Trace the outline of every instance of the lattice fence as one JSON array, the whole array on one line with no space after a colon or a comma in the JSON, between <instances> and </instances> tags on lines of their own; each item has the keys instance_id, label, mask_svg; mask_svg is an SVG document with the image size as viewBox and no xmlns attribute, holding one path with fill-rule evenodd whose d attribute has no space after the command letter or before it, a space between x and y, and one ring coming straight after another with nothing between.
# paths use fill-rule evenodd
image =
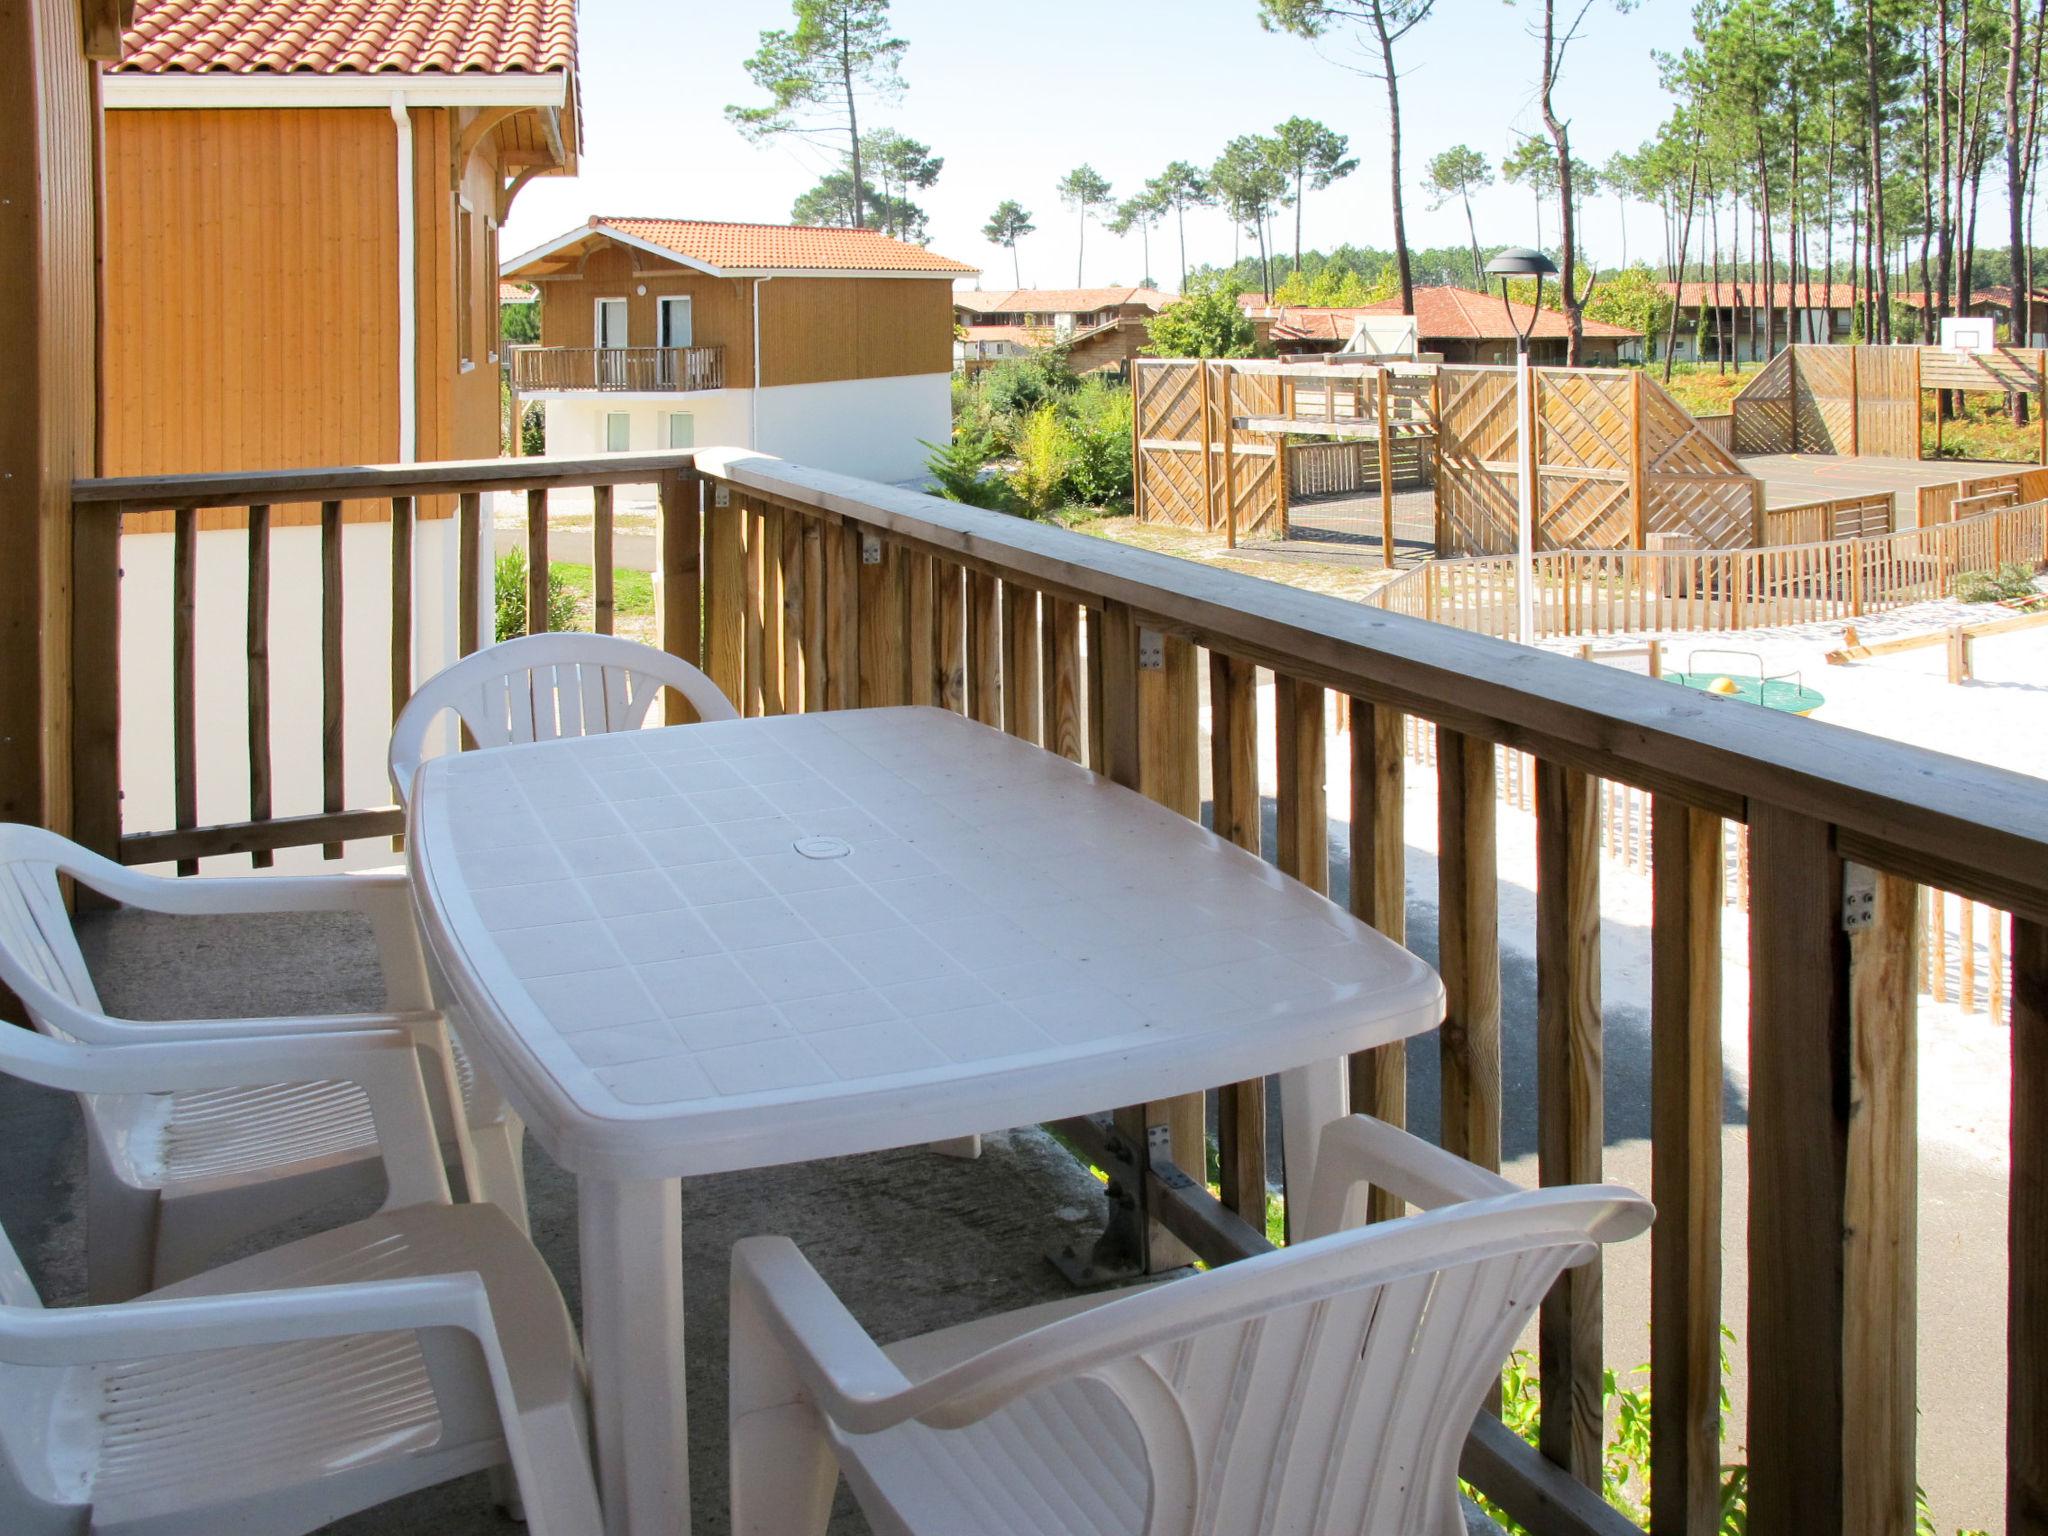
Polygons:
<instances>
[{"instance_id":1,"label":"lattice fence","mask_svg":"<svg viewBox=\"0 0 2048 1536\"><path fill-rule=\"evenodd\" d=\"M1703 548L1739 548L1754 542L1763 487L1660 386L1646 379L1643 387L1641 433L1646 493L1645 533L1650 534L1682 534L1698 541Z\"/></svg>"},{"instance_id":2,"label":"lattice fence","mask_svg":"<svg viewBox=\"0 0 2048 1536\"><path fill-rule=\"evenodd\" d=\"M1746 384L1730 404L1734 420L1734 451L1738 454L1762 454L1790 452L1795 440L1794 391L1791 356L1789 349L1774 358Z\"/></svg>"},{"instance_id":3,"label":"lattice fence","mask_svg":"<svg viewBox=\"0 0 2048 1536\"><path fill-rule=\"evenodd\" d=\"M1137 438L1138 510L1140 518L1208 531L1226 528L1233 507L1239 537L1284 533L1285 497L1275 434L1225 430L1228 417L1281 415L1281 383L1274 375L1242 373L1212 361L1138 359L1135 370L1134 430Z\"/></svg>"},{"instance_id":4,"label":"lattice fence","mask_svg":"<svg viewBox=\"0 0 2048 1536\"><path fill-rule=\"evenodd\" d=\"M1500 370L1442 368L1438 376L1440 417L1438 438L1437 549L1439 555L1490 555L1513 550L1518 519L1514 466L1519 450L1514 373Z\"/></svg>"}]
</instances>

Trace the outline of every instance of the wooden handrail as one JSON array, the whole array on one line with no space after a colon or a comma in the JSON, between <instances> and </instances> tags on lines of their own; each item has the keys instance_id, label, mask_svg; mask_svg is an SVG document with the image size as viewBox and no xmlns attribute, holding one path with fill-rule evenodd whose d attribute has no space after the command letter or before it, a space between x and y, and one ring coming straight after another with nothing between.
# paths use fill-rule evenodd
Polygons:
<instances>
[{"instance_id":1,"label":"wooden handrail","mask_svg":"<svg viewBox=\"0 0 2048 1536\"><path fill-rule=\"evenodd\" d=\"M1440 720L1456 729L1680 798L1739 821L1755 799L1834 822L1861 851L1925 882L2048 919L2048 790L2036 779L1821 723L1750 709L1355 603L739 450L709 448L696 454L697 471L773 499L862 524L974 569L1011 576L1074 601L1128 603L1148 624L1323 685Z\"/></svg>"},{"instance_id":2,"label":"wooden handrail","mask_svg":"<svg viewBox=\"0 0 2048 1536\"><path fill-rule=\"evenodd\" d=\"M302 469L84 479L74 482L71 499L77 507L114 507L123 512L366 498L409 497L554 487L655 483L666 473L690 470L693 454L667 450L611 454L588 458L527 458L436 461L431 463L340 466Z\"/></svg>"}]
</instances>

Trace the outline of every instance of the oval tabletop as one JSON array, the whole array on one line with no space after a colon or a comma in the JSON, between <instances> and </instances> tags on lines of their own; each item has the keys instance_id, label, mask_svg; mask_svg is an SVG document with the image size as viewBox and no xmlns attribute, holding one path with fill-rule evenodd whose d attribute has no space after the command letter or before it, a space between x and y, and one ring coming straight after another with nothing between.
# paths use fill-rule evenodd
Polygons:
<instances>
[{"instance_id":1,"label":"oval tabletop","mask_svg":"<svg viewBox=\"0 0 2048 1536\"><path fill-rule=\"evenodd\" d=\"M892 708L775 717L611 734L437 757L419 772L407 853L422 921L461 1008L459 1029L552 1156L576 1172L638 1177L699 1174L909 1145L1157 1099L1321 1061L1432 1029L1443 1017L1443 987L1430 967L1313 891L1179 815L1051 753L942 709Z\"/></svg>"}]
</instances>

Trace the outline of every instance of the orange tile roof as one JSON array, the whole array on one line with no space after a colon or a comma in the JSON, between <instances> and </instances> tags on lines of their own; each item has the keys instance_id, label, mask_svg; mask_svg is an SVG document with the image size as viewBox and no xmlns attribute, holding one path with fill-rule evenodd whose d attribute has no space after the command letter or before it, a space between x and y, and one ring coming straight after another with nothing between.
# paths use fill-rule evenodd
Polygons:
<instances>
[{"instance_id":1,"label":"orange tile roof","mask_svg":"<svg viewBox=\"0 0 2048 1536\"><path fill-rule=\"evenodd\" d=\"M617 232L715 268L866 272L914 272L948 275L973 274L977 269L872 230L825 227L600 216L589 220L591 230Z\"/></svg>"},{"instance_id":2,"label":"orange tile roof","mask_svg":"<svg viewBox=\"0 0 2048 1536\"><path fill-rule=\"evenodd\" d=\"M955 307L977 313L1084 313L1127 304L1141 304L1156 311L1172 301L1174 296L1155 289L1143 287L1106 287L1073 289L961 290L954 295Z\"/></svg>"},{"instance_id":3,"label":"orange tile roof","mask_svg":"<svg viewBox=\"0 0 2048 1536\"><path fill-rule=\"evenodd\" d=\"M536 287L530 283L501 281L499 285L499 299L501 303L522 303L534 301L538 296Z\"/></svg>"},{"instance_id":4,"label":"orange tile roof","mask_svg":"<svg viewBox=\"0 0 2048 1536\"><path fill-rule=\"evenodd\" d=\"M574 70L576 45L576 0L138 0L134 22L124 34L118 72L160 74L195 73L533 73Z\"/></svg>"}]
</instances>

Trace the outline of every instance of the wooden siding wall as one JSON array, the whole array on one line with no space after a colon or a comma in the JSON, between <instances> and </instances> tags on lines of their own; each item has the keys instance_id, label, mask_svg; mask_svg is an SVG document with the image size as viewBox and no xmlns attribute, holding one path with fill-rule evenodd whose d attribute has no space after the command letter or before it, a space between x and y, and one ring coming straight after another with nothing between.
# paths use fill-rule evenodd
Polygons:
<instances>
[{"instance_id":1,"label":"wooden siding wall","mask_svg":"<svg viewBox=\"0 0 2048 1536\"><path fill-rule=\"evenodd\" d=\"M94 472L94 280L95 131L94 68L84 60L79 7L71 0L29 0L0 8L0 208L0 253L7 275L0 285L0 318L9 346L8 408L0 413L0 647L0 818L70 829L71 481ZM94 656L93 666L111 664L112 657Z\"/></svg>"},{"instance_id":2,"label":"wooden siding wall","mask_svg":"<svg viewBox=\"0 0 2048 1536\"><path fill-rule=\"evenodd\" d=\"M105 473L131 475L394 462L400 453L395 129L387 111L361 109L116 111L107 115L107 319L102 341L105 381ZM416 458L423 460L496 456L499 446L496 347L496 149L488 144L473 156L462 188L472 207L470 321L478 355L461 370L457 337L456 204L449 163L460 131L454 110L413 110L416 334ZM318 508L275 508L275 525L316 522ZM389 507L372 500L347 506L349 520L381 520ZM240 512L205 513L201 527L239 525ZM130 530L169 530L168 515L152 514ZM418 516L447 515L452 501L422 501Z\"/></svg>"},{"instance_id":3,"label":"wooden siding wall","mask_svg":"<svg viewBox=\"0 0 2048 1536\"><path fill-rule=\"evenodd\" d=\"M733 387L746 387L752 379L752 318L750 280L717 278L676 268L662 274L657 258L622 246L606 245L590 253L580 277L541 282L541 346L587 348L595 345L595 301L601 297L624 297L628 304L628 342L636 347L657 345L657 302L661 297L687 295L692 299L693 345L725 347L725 378ZM634 291L643 284L648 290L644 296Z\"/></svg>"},{"instance_id":4,"label":"wooden siding wall","mask_svg":"<svg viewBox=\"0 0 2048 1536\"><path fill-rule=\"evenodd\" d=\"M127 110L107 113L107 323L104 335L106 474L130 475L390 462L399 455L394 124L383 110Z\"/></svg>"},{"instance_id":5,"label":"wooden siding wall","mask_svg":"<svg viewBox=\"0 0 2048 1536\"><path fill-rule=\"evenodd\" d=\"M953 324L951 279L874 279L776 278L761 288L761 343L764 386L951 372Z\"/></svg>"}]
</instances>

